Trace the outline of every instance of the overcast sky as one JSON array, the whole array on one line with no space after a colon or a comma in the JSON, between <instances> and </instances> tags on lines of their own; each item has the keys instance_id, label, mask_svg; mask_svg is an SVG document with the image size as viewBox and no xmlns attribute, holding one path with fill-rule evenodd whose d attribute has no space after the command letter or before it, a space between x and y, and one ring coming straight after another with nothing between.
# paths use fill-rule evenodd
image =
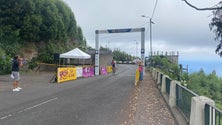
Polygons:
<instances>
[{"instance_id":1,"label":"overcast sky","mask_svg":"<svg viewBox=\"0 0 222 125\"><path fill-rule=\"evenodd\" d=\"M179 55L180 60L199 59L214 60L222 60L219 56L215 54L215 50L217 43L214 39L214 34L209 28L209 24L211 21L212 15L212 11L198 11L190 7L181 0L158 0L158 2L152 19L155 24L152 25L152 35L153 51L162 51L166 52L175 51L175 52L179 51L180 57ZM115 29L126 28L139 28L144 27L146 28L145 39L146 49L145 56L148 56L150 49L150 45L149 18L140 17L144 15L151 17L153 12L156 0L64 0L71 8L73 10L77 23L82 29L88 45L95 47L95 30ZM118 48L131 54L140 56L140 48L141 34L139 33L104 34L99 36L100 45L111 48ZM221 0L187 0L196 6L201 7L209 7L213 6Z\"/></svg>"}]
</instances>

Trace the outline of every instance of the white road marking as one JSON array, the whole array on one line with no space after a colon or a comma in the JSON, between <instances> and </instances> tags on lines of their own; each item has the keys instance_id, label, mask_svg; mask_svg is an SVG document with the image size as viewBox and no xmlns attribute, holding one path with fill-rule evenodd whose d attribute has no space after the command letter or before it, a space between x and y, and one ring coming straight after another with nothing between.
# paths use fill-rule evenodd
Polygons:
<instances>
[{"instance_id":1,"label":"white road marking","mask_svg":"<svg viewBox=\"0 0 222 125\"><path fill-rule=\"evenodd\" d=\"M18 113L20 113L33 109L45 104L58 99L57 97L50 99L35 105L21 110L17 112ZM13 116L14 115L10 114L2 117L0 117L0 120L4 120L5 119ZM15 114L16 114L16 113L15 113Z\"/></svg>"},{"instance_id":2,"label":"white road marking","mask_svg":"<svg viewBox=\"0 0 222 125\"><path fill-rule=\"evenodd\" d=\"M20 111L25 111L38 107L42 105L50 102L59 98L56 97L48 100L35 105L24 109Z\"/></svg>"},{"instance_id":3,"label":"white road marking","mask_svg":"<svg viewBox=\"0 0 222 125\"><path fill-rule=\"evenodd\" d=\"M12 116L11 114L8 115L0 118L0 120L2 120Z\"/></svg>"}]
</instances>

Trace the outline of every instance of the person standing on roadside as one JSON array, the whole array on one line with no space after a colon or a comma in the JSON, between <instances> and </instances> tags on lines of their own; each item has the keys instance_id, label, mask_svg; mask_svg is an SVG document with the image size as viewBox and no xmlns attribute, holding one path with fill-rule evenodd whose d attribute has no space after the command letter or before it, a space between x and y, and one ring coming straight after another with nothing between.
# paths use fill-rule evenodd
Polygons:
<instances>
[{"instance_id":1,"label":"person standing on roadside","mask_svg":"<svg viewBox=\"0 0 222 125\"><path fill-rule=\"evenodd\" d=\"M13 60L12 65L12 74L11 74L14 81L13 84L13 91L20 91L22 88L19 87L19 82L20 78L19 71L20 67L22 67L23 66L22 61L23 59L19 57L21 56L16 55Z\"/></svg>"},{"instance_id":2,"label":"person standing on roadside","mask_svg":"<svg viewBox=\"0 0 222 125\"><path fill-rule=\"evenodd\" d=\"M139 65L139 81L142 81L143 79L143 66L141 62Z\"/></svg>"},{"instance_id":3,"label":"person standing on roadside","mask_svg":"<svg viewBox=\"0 0 222 125\"><path fill-rule=\"evenodd\" d=\"M114 60L113 59L111 63L112 67L113 75L115 74L116 70L116 65Z\"/></svg>"}]
</instances>

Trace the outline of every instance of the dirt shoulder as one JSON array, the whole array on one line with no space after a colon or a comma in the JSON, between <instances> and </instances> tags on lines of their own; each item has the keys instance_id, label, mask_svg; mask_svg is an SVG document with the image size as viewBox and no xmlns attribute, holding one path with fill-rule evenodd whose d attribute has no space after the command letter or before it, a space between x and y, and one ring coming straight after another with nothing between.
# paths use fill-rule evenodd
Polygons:
<instances>
[{"instance_id":1,"label":"dirt shoulder","mask_svg":"<svg viewBox=\"0 0 222 125\"><path fill-rule=\"evenodd\" d=\"M137 86L135 86L135 88L130 97L130 101L129 99L128 104L126 109L122 111L122 113L126 113L125 118L121 125L176 125L176 122L169 109L161 94L153 80L150 73L148 71L144 76L144 80Z\"/></svg>"}]
</instances>

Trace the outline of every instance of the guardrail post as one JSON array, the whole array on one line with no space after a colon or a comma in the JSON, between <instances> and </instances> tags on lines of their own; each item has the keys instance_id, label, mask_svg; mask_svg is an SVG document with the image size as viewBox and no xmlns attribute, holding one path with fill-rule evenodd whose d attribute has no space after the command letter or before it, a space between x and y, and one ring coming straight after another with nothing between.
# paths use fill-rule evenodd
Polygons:
<instances>
[{"instance_id":1,"label":"guardrail post","mask_svg":"<svg viewBox=\"0 0 222 125\"><path fill-rule=\"evenodd\" d=\"M175 107L176 105L176 85L178 81L172 80L170 84L170 89L169 102L169 106L171 107Z\"/></svg>"},{"instance_id":2,"label":"guardrail post","mask_svg":"<svg viewBox=\"0 0 222 125\"><path fill-rule=\"evenodd\" d=\"M153 76L155 82L156 76L156 69L153 70Z\"/></svg>"},{"instance_id":3,"label":"guardrail post","mask_svg":"<svg viewBox=\"0 0 222 125\"><path fill-rule=\"evenodd\" d=\"M156 70L155 75L155 79L154 79L156 83L157 81L159 72Z\"/></svg>"},{"instance_id":4,"label":"guardrail post","mask_svg":"<svg viewBox=\"0 0 222 125\"><path fill-rule=\"evenodd\" d=\"M154 79L155 70L157 69L153 68L152 69L152 75Z\"/></svg>"},{"instance_id":5,"label":"guardrail post","mask_svg":"<svg viewBox=\"0 0 222 125\"><path fill-rule=\"evenodd\" d=\"M155 79L156 69L154 69L153 73L153 77L155 81Z\"/></svg>"},{"instance_id":6,"label":"guardrail post","mask_svg":"<svg viewBox=\"0 0 222 125\"><path fill-rule=\"evenodd\" d=\"M204 111L204 108L206 103L213 105L215 105L214 101L207 97L203 96L198 96L196 97L192 97L191 106L190 124L191 125L205 125L205 118L204 113L205 115Z\"/></svg>"},{"instance_id":7,"label":"guardrail post","mask_svg":"<svg viewBox=\"0 0 222 125\"><path fill-rule=\"evenodd\" d=\"M166 93L166 78L169 76L163 75L162 81L160 82L162 82L161 91L162 93Z\"/></svg>"},{"instance_id":8,"label":"guardrail post","mask_svg":"<svg viewBox=\"0 0 222 125\"><path fill-rule=\"evenodd\" d=\"M161 82L160 79L161 81L161 72L158 72L157 82L158 86Z\"/></svg>"}]
</instances>

